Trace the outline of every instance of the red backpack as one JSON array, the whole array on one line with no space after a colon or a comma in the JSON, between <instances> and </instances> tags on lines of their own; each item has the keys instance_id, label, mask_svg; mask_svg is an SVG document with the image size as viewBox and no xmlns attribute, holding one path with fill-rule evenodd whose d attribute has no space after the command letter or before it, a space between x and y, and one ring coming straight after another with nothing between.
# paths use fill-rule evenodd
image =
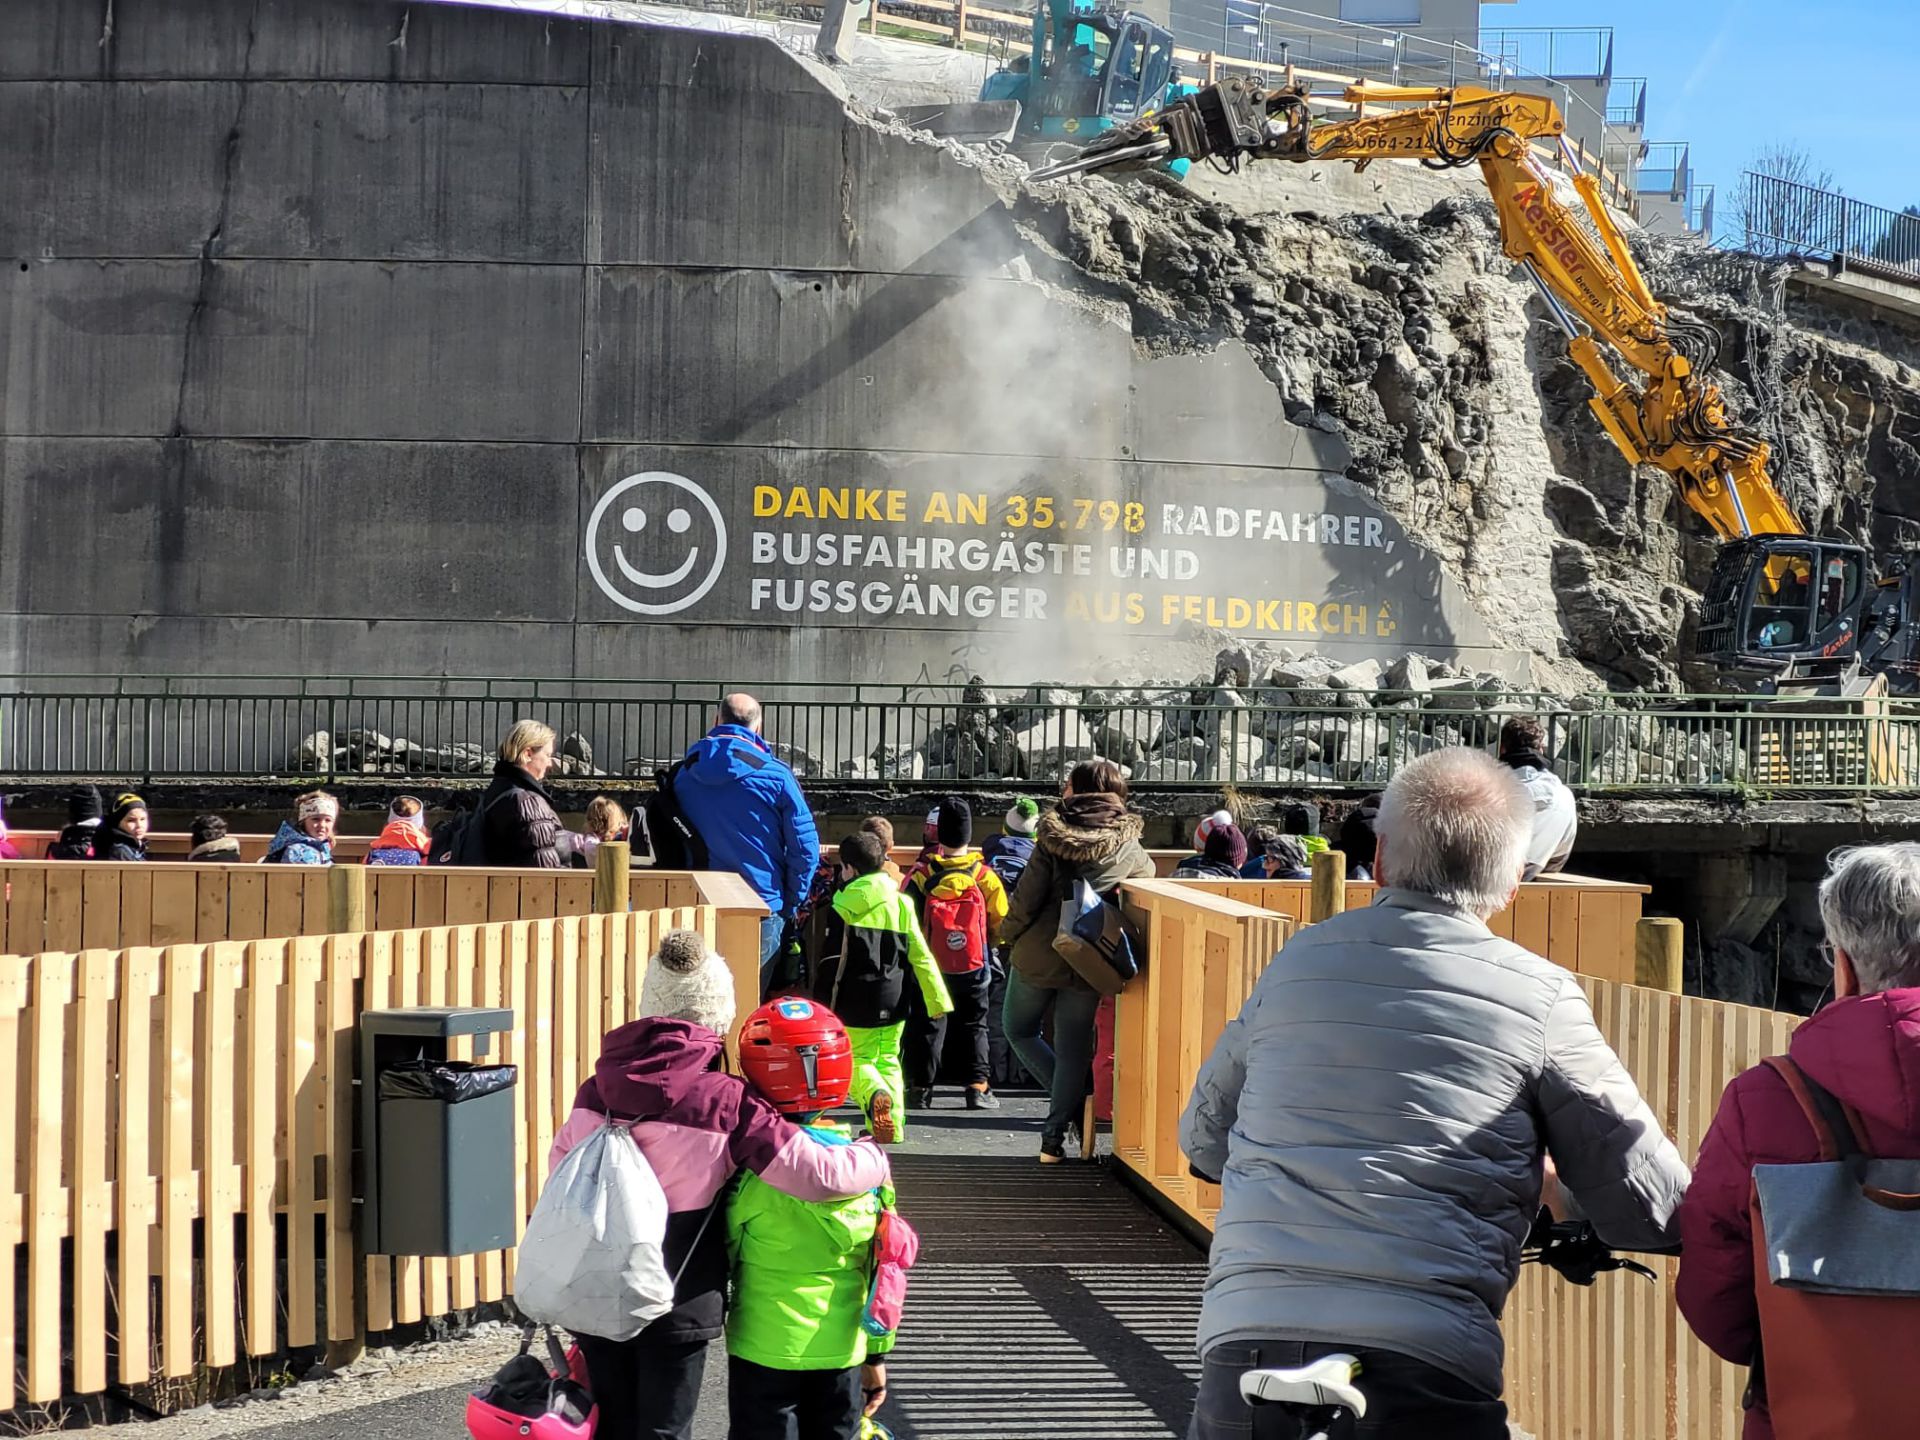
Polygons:
<instances>
[{"instance_id":1,"label":"red backpack","mask_svg":"<svg viewBox=\"0 0 1920 1440\"><path fill-rule=\"evenodd\" d=\"M944 974L974 973L988 962L988 907L980 882L987 866L977 863L964 888L953 894L938 893L948 880L958 878L951 872L928 871L923 927L926 941Z\"/></svg>"}]
</instances>

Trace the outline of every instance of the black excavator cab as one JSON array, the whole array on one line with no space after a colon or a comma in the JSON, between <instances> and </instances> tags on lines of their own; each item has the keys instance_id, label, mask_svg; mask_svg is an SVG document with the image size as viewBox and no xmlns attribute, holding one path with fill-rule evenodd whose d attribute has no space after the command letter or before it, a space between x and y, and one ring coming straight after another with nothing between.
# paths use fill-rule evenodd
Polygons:
<instances>
[{"instance_id":1,"label":"black excavator cab","mask_svg":"<svg viewBox=\"0 0 1920 1440\"><path fill-rule=\"evenodd\" d=\"M1872 618L1866 552L1857 545L1802 536L1762 535L1731 542L1721 549L1704 597L1697 640L1700 657L1724 668L1798 680L1840 677L1854 667Z\"/></svg>"}]
</instances>

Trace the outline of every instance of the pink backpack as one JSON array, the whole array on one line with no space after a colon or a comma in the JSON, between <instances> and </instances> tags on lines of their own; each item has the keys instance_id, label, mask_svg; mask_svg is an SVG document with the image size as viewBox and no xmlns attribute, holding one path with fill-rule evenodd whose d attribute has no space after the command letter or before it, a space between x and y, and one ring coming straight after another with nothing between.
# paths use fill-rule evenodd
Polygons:
<instances>
[{"instance_id":1,"label":"pink backpack","mask_svg":"<svg viewBox=\"0 0 1920 1440\"><path fill-rule=\"evenodd\" d=\"M872 1275L867 1302L861 1320L862 1327L870 1336L883 1337L897 1330L902 1318L907 1287L907 1272L916 1261L919 1245L917 1233L895 1210L888 1206L879 1213L872 1245Z\"/></svg>"}]
</instances>

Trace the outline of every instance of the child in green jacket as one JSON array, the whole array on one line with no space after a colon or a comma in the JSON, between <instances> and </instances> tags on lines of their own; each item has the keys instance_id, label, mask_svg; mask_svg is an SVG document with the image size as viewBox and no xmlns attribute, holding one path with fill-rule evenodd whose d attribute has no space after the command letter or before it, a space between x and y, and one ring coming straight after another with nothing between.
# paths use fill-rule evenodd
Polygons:
<instances>
[{"instance_id":1,"label":"child in green jacket","mask_svg":"<svg viewBox=\"0 0 1920 1440\"><path fill-rule=\"evenodd\" d=\"M813 994L845 1024L854 1062L850 1099L866 1113L869 1131L880 1144L896 1143L905 1133L905 1079L901 1060L902 1040L909 1012L906 989L909 968L928 1015L939 1018L953 1009L949 990L923 935L914 904L886 872L887 850L876 836L864 830L848 835L840 844L842 884L832 902L841 937L819 968Z\"/></svg>"},{"instance_id":2,"label":"child in green jacket","mask_svg":"<svg viewBox=\"0 0 1920 1440\"><path fill-rule=\"evenodd\" d=\"M855 1440L876 1432L870 1418L886 1399L884 1356L893 1348L895 1334L870 1335L865 1319L876 1228L894 1196L887 1187L842 1201L805 1202L784 1194L747 1172L728 1202L726 1235L731 1267L731 1296L725 1325L729 1363L729 1440ZM746 1083L826 1145L852 1143L850 1132L820 1117L846 1100L855 1066L846 1030L827 1009L802 997L774 1000L750 1016L740 1032L740 1064Z\"/></svg>"}]
</instances>

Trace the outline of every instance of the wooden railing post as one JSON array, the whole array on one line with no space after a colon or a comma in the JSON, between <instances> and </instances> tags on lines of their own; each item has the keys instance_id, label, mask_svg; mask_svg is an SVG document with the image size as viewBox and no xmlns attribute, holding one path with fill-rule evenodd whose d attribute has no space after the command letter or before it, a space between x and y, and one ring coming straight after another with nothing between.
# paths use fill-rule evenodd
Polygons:
<instances>
[{"instance_id":1,"label":"wooden railing post","mask_svg":"<svg viewBox=\"0 0 1920 1440\"><path fill-rule=\"evenodd\" d=\"M1309 923L1316 923L1342 913L1345 908L1346 876L1346 860L1343 852L1336 850L1325 850L1313 856L1309 914Z\"/></svg>"},{"instance_id":2,"label":"wooden railing post","mask_svg":"<svg viewBox=\"0 0 1920 1440\"><path fill-rule=\"evenodd\" d=\"M968 0L956 0L954 11L954 44L956 49L965 49L968 20Z\"/></svg>"},{"instance_id":3,"label":"wooden railing post","mask_svg":"<svg viewBox=\"0 0 1920 1440\"><path fill-rule=\"evenodd\" d=\"M367 930L367 872L365 866L354 864L334 864L329 871L329 905L328 932L334 934L358 933Z\"/></svg>"},{"instance_id":4,"label":"wooden railing post","mask_svg":"<svg viewBox=\"0 0 1920 1440\"><path fill-rule=\"evenodd\" d=\"M607 840L598 845L595 857L594 912L598 914L624 914L630 911L631 864L631 847L628 842Z\"/></svg>"},{"instance_id":5,"label":"wooden railing post","mask_svg":"<svg viewBox=\"0 0 1920 1440\"><path fill-rule=\"evenodd\" d=\"M1638 920L1635 938L1635 984L1675 994L1682 993L1684 961L1684 924L1676 918L1649 917Z\"/></svg>"}]
</instances>

